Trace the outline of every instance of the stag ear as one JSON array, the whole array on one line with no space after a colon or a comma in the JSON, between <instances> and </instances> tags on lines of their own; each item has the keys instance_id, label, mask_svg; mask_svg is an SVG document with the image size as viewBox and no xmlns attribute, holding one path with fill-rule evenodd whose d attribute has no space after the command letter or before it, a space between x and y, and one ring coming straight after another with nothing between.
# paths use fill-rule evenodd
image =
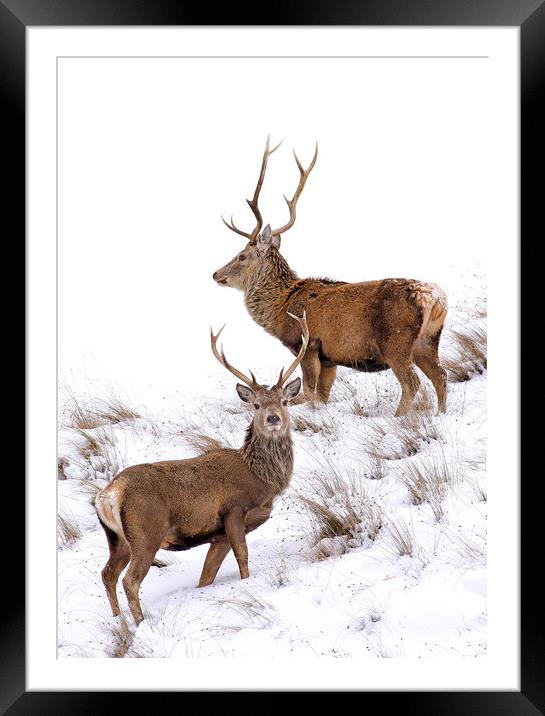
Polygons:
<instances>
[{"instance_id":1,"label":"stag ear","mask_svg":"<svg viewBox=\"0 0 545 716\"><path fill-rule=\"evenodd\" d=\"M258 247L264 250L271 246L280 247L280 236L273 236L271 228L269 224L267 224L261 233L258 238Z\"/></svg>"},{"instance_id":2,"label":"stag ear","mask_svg":"<svg viewBox=\"0 0 545 716\"><path fill-rule=\"evenodd\" d=\"M244 384L236 383L236 389L239 396L242 401L248 403L252 403L255 398L255 394L253 390L247 386L243 385Z\"/></svg>"},{"instance_id":3,"label":"stag ear","mask_svg":"<svg viewBox=\"0 0 545 716\"><path fill-rule=\"evenodd\" d=\"M301 387L301 379L302 378L298 377L289 383L284 387L283 392L284 397L290 400L294 398L299 394Z\"/></svg>"}]
</instances>

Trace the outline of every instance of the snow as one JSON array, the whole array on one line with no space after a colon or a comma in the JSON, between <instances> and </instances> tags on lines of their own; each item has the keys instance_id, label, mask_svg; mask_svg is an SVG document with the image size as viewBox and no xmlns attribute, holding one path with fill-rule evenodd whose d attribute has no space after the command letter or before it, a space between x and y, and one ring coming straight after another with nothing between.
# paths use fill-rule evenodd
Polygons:
<instances>
[{"instance_id":1,"label":"snow","mask_svg":"<svg viewBox=\"0 0 545 716\"><path fill-rule=\"evenodd\" d=\"M141 585L141 601L146 620L134 627L120 581L117 588L124 619L112 617L100 575L109 551L92 503L96 493L121 467L148 461L185 458L197 454L190 435L205 435L239 447L252 412L237 398L233 379L211 359L207 377L174 393L138 387L137 417L80 430L71 425L71 404L63 391L60 402L59 459L62 465L58 488L58 513L77 528L72 536L58 541L58 657L144 656L165 658L322 656L384 658L456 655L481 658L486 652L486 370L463 382L450 381L446 415L435 415L435 396L422 373L421 405L406 419L393 418L401 389L390 371L368 375L341 369L328 406L292 406L295 469L290 488L276 500L271 518L248 537L250 578L241 582L233 553L228 555L211 587L196 587L208 546L204 545L185 552L158 552L166 567L152 567ZM456 350L454 331L477 327L486 332L484 281L480 272L458 274L455 269L448 292L450 308L441 349L446 354ZM352 505L356 519L345 534L321 534L304 498L319 499L330 486L325 505L343 521ZM416 501L408 486L419 474L440 476ZM254 369L262 382L274 380L280 366L265 361ZM93 385L83 402L115 393L115 387ZM399 535L409 540L409 550L400 549ZM93 437L100 448L88 447Z\"/></svg>"}]
</instances>

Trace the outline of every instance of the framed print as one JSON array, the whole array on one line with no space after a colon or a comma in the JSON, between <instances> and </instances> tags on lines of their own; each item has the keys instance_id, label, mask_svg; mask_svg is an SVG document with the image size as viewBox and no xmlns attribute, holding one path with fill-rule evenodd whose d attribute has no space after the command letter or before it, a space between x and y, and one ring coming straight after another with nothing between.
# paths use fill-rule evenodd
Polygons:
<instances>
[{"instance_id":1,"label":"framed print","mask_svg":"<svg viewBox=\"0 0 545 716\"><path fill-rule=\"evenodd\" d=\"M219 16L208 26L195 9L127 3L109 9L61 3L50 11L33 3L2 2L4 86L12 107L14 157L11 210L22 211L23 150L26 146L27 346L26 610L17 602L7 617L4 662L12 665L3 696L7 712L96 709L100 691L369 691L381 696L402 692L417 713L536 713L545 705L539 670L538 609L531 602L533 521L526 518L527 493L521 489L519 422L519 272L521 228L530 233L533 190L524 179L532 167L543 66L543 4L517 7L403 7L296 10L253 24Z\"/></svg>"}]
</instances>

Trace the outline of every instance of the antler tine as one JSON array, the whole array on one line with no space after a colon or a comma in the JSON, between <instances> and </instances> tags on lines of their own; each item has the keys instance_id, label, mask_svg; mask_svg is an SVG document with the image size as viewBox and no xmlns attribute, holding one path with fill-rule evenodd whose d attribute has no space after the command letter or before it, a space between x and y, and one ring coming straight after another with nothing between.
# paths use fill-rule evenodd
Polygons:
<instances>
[{"instance_id":1,"label":"antler tine","mask_svg":"<svg viewBox=\"0 0 545 716\"><path fill-rule=\"evenodd\" d=\"M251 200L246 200L253 213L256 218L257 223L249 238L250 238L250 243L255 243L260 230L261 230L263 223L262 215L258 207L258 202L259 196L266 172L268 157L278 149L282 143L282 139L272 150L269 149L270 141L270 135L268 135L266 145L263 156L260 173L254 194Z\"/></svg>"},{"instance_id":2,"label":"antler tine","mask_svg":"<svg viewBox=\"0 0 545 716\"><path fill-rule=\"evenodd\" d=\"M232 216L230 223L221 217L224 224L232 231L249 239L250 244L255 244L257 241L257 237L263 225L263 221L261 213L258 207L258 201L261 189L264 179L267 167L268 157L278 149L282 145L282 140L270 150L270 135L268 135L266 144L262 160L260 173L252 199L245 199L248 205L252 211L256 219L256 225L252 232L248 233L241 230L235 225Z\"/></svg>"},{"instance_id":3,"label":"antler tine","mask_svg":"<svg viewBox=\"0 0 545 716\"><path fill-rule=\"evenodd\" d=\"M296 218L296 208L297 202L304 188L307 179L310 173L315 166L318 154L318 144L316 141L315 152L312 160L306 171L303 167L294 150L293 154L300 173L300 179L295 192L291 200L284 194L284 198L288 206L290 218L286 224L280 228L272 231L272 236L278 236L285 232L294 225Z\"/></svg>"},{"instance_id":4,"label":"antler tine","mask_svg":"<svg viewBox=\"0 0 545 716\"><path fill-rule=\"evenodd\" d=\"M279 388L283 386L301 362L309 342L309 331L306 318L306 311L304 311L301 319L288 311L288 315L294 319L297 320L302 329L302 344L299 352L297 356L285 373L283 368L280 372L279 378L276 384Z\"/></svg>"},{"instance_id":5,"label":"antler tine","mask_svg":"<svg viewBox=\"0 0 545 716\"><path fill-rule=\"evenodd\" d=\"M249 378L244 374L232 366L227 360L222 347L220 355L217 348L217 341L221 333L225 327L225 323L216 335L214 334L212 328L210 328L211 345L212 351L217 360L230 372L236 377L250 387L254 388L258 385L252 373L253 379Z\"/></svg>"},{"instance_id":6,"label":"antler tine","mask_svg":"<svg viewBox=\"0 0 545 716\"><path fill-rule=\"evenodd\" d=\"M228 228L234 232L247 238L250 238L251 234L243 231L234 225L233 216L231 216L231 221L230 223L225 220L223 216L221 216L221 218L223 222Z\"/></svg>"}]
</instances>

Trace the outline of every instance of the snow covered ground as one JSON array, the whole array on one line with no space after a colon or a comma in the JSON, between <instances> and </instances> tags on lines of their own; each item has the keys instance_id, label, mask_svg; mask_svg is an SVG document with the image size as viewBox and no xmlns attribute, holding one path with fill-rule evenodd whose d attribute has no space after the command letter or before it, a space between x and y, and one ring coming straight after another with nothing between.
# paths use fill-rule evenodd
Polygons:
<instances>
[{"instance_id":1,"label":"snow covered ground","mask_svg":"<svg viewBox=\"0 0 545 716\"><path fill-rule=\"evenodd\" d=\"M213 585L200 590L196 586L208 546L184 552L158 552L163 567L153 566L141 585L141 600L146 619L137 629L132 622L120 581L118 587L124 618L112 618L100 575L109 551L93 507L94 495L118 470L130 464L195 456L209 437L238 448L252 414L235 394L235 380L210 357L207 379L167 395L158 390L146 392L145 403L136 405L112 385L74 394L61 385L59 447L58 653L60 657L148 657L257 656L418 657L452 655L483 656L486 648L486 288L480 271L466 272L453 280L454 290L449 290L450 308L441 348L450 377L447 414L435 416L435 396L423 375L417 410L405 418L393 418L401 389L390 371L367 375L341 369L328 406L292 406L295 470L289 490L278 498L270 520L248 536L251 577L241 582L232 552L228 555ZM267 364L266 355L261 365L252 366L261 382L273 381L280 366ZM229 355L229 331L224 342Z\"/></svg>"}]
</instances>

